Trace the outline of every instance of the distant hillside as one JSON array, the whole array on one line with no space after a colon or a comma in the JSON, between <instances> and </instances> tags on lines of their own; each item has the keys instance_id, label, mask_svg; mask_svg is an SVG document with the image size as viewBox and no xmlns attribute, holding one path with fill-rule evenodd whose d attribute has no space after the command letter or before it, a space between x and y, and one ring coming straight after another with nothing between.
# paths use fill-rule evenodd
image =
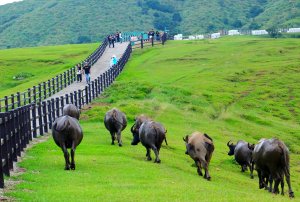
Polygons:
<instances>
[{"instance_id":1,"label":"distant hillside","mask_svg":"<svg viewBox=\"0 0 300 202\"><path fill-rule=\"evenodd\" d=\"M162 30L166 28L173 33L203 33L216 31L221 29L244 28L250 28L254 29L263 28L267 28L273 26L287 26L291 27L300 26L300 0L190 0L101 0L66 0L62 1L54 0L24 0L24 1L6 5L0 7L0 48L20 47L45 45L92 42L102 40L105 34L119 30L124 31L157 29Z\"/></svg>"}]
</instances>

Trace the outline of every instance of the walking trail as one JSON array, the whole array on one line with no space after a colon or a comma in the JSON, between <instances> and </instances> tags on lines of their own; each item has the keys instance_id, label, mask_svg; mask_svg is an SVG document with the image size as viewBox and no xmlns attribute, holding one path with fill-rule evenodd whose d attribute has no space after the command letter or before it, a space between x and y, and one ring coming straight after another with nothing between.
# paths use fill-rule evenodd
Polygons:
<instances>
[{"instance_id":1,"label":"walking trail","mask_svg":"<svg viewBox=\"0 0 300 202\"><path fill-rule=\"evenodd\" d=\"M107 45L107 47L103 54L99 59L91 68L91 81L95 80L95 79L103 73L110 68L110 62L112 55L116 55L116 56L118 60L121 58L125 51L128 45L128 42L125 42L121 43L115 43L115 47L110 49ZM85 75L83 73L82 78L82 82L78 82L76 81L70 85L55 94L45 100L50 100L57 97L63 96L72 92L77 91L80 89L83 90L87 84L85 79Z\"/></svg>"}]
</instances>

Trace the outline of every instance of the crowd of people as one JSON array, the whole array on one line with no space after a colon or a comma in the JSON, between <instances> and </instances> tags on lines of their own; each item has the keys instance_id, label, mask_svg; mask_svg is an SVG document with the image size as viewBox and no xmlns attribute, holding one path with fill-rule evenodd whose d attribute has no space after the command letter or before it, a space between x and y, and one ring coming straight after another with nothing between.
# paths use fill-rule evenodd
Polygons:
<instances>
[{"instance_id":1,"label":"crowd of people","mask_svg":"<svg viewBox=\"0 0 300 202\"><path fill-rule=\"evenodd\" d=\"M122 33L119 31L118 31L114 34L112 34L107 37L109 45L109 48L111 48L111 45L113 49L114 47L115 42L120 43L122 43Z\"/></svg>"}]
</instances>

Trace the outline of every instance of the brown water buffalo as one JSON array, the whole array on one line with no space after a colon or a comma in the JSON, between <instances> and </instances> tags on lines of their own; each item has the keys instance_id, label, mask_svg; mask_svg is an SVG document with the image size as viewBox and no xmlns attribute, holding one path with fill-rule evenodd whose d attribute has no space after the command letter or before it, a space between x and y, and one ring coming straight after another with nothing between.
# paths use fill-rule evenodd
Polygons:
<instances>
[{"instance_id":1,"label":"brown water buffalo","mask_svg":"<svg viewBox=\"0 0 300 202\"><path fill-rule=\"evenodd\" d=\"M289 191L289 196L294 198L294 194L292 190L290 180L289 157L289 150L283 142L275 138L270 139L264 139L260 140L258 144L255 147L253 151L253 160L256 166L256 169L258 173L259 181L259 188L267 188L267 183L265 179L266 178L268 179L270 184L269 191L275 193L280 193L278 188L280 182L281 186L281 194L284 195L284 176L286 177L286 181L288 185ZM272 191L272 186L273 180L275 181L274 185L274 189Z\"/></svg>"},{"instance_id":2,"label":"brown water buffalo","mask_svg":"<svg viewBox=\"0 0 300 202\"><path fill-rule=\"evenodd\" d=\"M65 160L65 170L69 170L70 169L75 170L75 160L74 162L75 151L76 147L81 143L83 137L83 133L81 128L77 119L67 115L59 117L55 120L53 124L52 131L53 138L55 142L62 150L64 154ZM71 148L71 164L69 158L69 157L68 148Z\"/></svg>"},{"instance_id":3,"label":"brown water buffalo","mask_svg":"<svg viewBox=\"0 0 300 202\"><path fill-rule=\"evenodd\" d=\"M185 141L186 147L186 151L185 153L189 155L195 162L197 166L197 171L200 176L202 176L203 175L201 170L203 167L205 171L204 178L210 181L211 177L208 170L209 165L212 155L214 148L213 140L206 134L201 133L196 131L189 136L188 135L184 138L182 139Z\"/></svg>"},{"instance_id":4,"label":"brown water buffalo","mask_svg":"<svg viewBox=\"0 0 300 202\"><path fill-rule=\"evenodd\" d=\"M80 112L78 108L73 104L68 104L64 106L63 109L63 115L68 115L79 120L80 114Z\"/></svg>"},{"instance_id":5,"label":"brown water buffalo","mask_svg":"<svg viewBox=\"0 0 300 202\"><path fill-rule=\"evenodd\" d=\"M160 163L161 161L159 157L159 153L161 146L162 142L166 139L166 130L163 126L163 125L157 122L151 121L146 121L141 124L141 125L139 129L139 133L134 132L133 136L133 140L131 144L132 145L137 145L140 141L144 147L145 147L147 152L146 155L148 161L152 160L150 153L151 148L154 152L156 157L154 162L156 163Z\"/></svg>"},{"instance_id":6,"label":"brown water buffalo","mask_svg":"<svg viewBox=\"0 0 300 202\"><path fill-rule=\"evenodd\" d=\"M234 157L237 163L239 163L239 165L241 165L242 172L246 171L248 166L250 170L250 176L253 180L253 166L254 168L252 161L252 154L254 147L254 145L251 146L250 144L242 140L239 140L235 146L233 143L229 144L230 142L230 140L227 144L227 145L229 148L229 150L228 155L230 156L234 155Z\"/></svg>"},{"instance_id":7,"label":"brown water buffalo","mask_svg":"<svg viewBox=\"0 0 300 202\"><path fill-rule=\"evenodd\" d=\"M131 131L133 135L133 139L131 144L133 145L137 145L133 143L138 143L139 141L139 129L144 122L148 121L152 121L152 119L148 117L147 116L142 114L143 115L140 115L135 118L135 122L131 128ZM166 145L168 145L167 140L165 135L165 141Z\"/></svg>"},{"instance_id":8,"label":"brown water buffalo","mask_svg":"<svg viewBox=\"0 0 300 202\"><path fill-rule=\"evenodd\" d=\"M121 131L122 131L126 128L127 124L127 122L126 115L122 112L117 109L118 108L114 108L112 109L106 113L104 120L104 122L106 129L110 132L112 140L112 143L110 144L114 145L114 142L116 138L116 134L119 146L122 146Z\"/></svg>"}]
</instances>

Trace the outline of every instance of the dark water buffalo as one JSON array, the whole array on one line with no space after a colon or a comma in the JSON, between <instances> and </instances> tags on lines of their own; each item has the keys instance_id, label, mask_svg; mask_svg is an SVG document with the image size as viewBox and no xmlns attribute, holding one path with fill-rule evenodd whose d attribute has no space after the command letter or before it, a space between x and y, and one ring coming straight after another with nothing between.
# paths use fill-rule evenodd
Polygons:
<instances>
[{"instance_id":1,"label":"dark water buffalo","mask_svg":"<svg viewBox=\"0 0 300 202\"><path fill-rule=\"evenodd\" d=\"M247 167L249 167L250 171L250 176L253 180L253 166L254 168L252 161L252 154L254 147L254 145L250 145L250 144L241 140L239 140L235 146L233 143L229 144L230 142L230 140L227 144L227 145L229 148L229 150L228 155L230 156L234 155L235 159L240 166L241 164L242 172L243 172L247 170Z\"/></svg>"},{"instance_id":2,"label":"dark water buffalo","mask_svg":"<svg viewBox=\"0 0 300 202\"><path fill-rule=\"evenodd\" d=\"M209 165L212 155L214 148L213 140L206 134L204 134L199 132L195 132L190 135L182 139L185 141L186 145L186 154L190 155L190 157L194 160L196 165L197 165L197 171L200 176L202 176L203 175L201 170L203 167L205 171L204 178L210 181L211 177L208 170Z\"/></svg>"},{"instance_id":3,"label":"dark water buffalo","mask_svg":"<svg viewBox=\"0 0 300 202\"><path fill-rule=\"evenodd\" d=\"M122 112L117 109L118 108L113 108L113 109L107 112L105 116L104 121L105 126L110 133L111 134L112 142L111 144L114 145L114 142L116 138L116 134L119 146L122 146L121 131L122 131L126 128L127 124L127 122L126 115Z\"/></svg>"},{"instance_id":4,"label":"dark water buffalo","mask_svg":"<svg viewBox=\"0 0 300 202\"><path fill-rule=\"evenodd\" d=\"M132 145L137 145L140 141L144 147L145 147L147 151L146 156L148 161L152 160L151 156L150 155L150 149L152 149L156 156L154 163L160 163L161 161L159 157L159 153L161 146L162 142L166 139L166 130L163 126L163 125L157 122L151 121L144 121L141 125L139 129L139 133L134 132L133 136L133 140L131 144ZM135 129L132 130L135 131Z\"/></svg>"},{"instance_id":5,"label":"dark water buffalo","mask_svg":"<svg viewBox=\"0 0 300 202\"><path fill-rule=\"evenodd\" d=\"M148 117L147 116L142 114L143 115L140 115L135 118L135 122L131 128L131 133L132 131L133 137L132 144L132 145L136 145L137 144L133 144L134 143L138 143L139 141L139 129L144 122L148 121L152 121L152 119ZM165 141L166 145L168 145L167 140L165 135Z\"/></svg>"},{"instance_id":6,"label":"dark water buffalo","mask_svg":"<svg viewBox=\"0 0 300 202\"><path fill-rule=\"evenodd\" d=\"M68 115L77 119L78 120L79 120L80 114L80 112L78 108L73 104L68 104L64 106L63 109L63 115Z\"/></svg>"},{"instance_id":7,"label":"dark water buffalo","mask_svg":"<svg viewBox=\"0 0 300 202\"><path fill-rule=\"evenodd\" d=\"M53 124L52 131L53 138L55 142L62 150L64 154L66 166L65 164L65 170L69 170L70 169L75 170L75 162L74 160L75 150L82 140L83 136L83 133L81 128L77 119L67 115L59 117L55 120ZM71 164L69 158L69 157L68 148L71 148Z\"/></svg>"},{"instance_id":8,"label":"dark water buffalo","mask_svg":"<svg viewBox=\"0 0 300 202\"><path fill-rule=\"evenodd\" d=\"M255 147L253 151L253 160L256 166L256 169L258 173L259 181L259 188L267 188L267 183L265 179L269 179L268 180L270 184L269 191L272 192L272 186L273 180L275 181L274 186L273 193L279 193L278 187L280 182L281 186L281 194L284 195L284 176L286 177L286 181L288 185L289 191L289 196L294 198L294 194L292 190L290 180L289 157L289 151L285 144L281 141L275 138L271 139L264 139L260 140L258 144Z\"/></svg>"}]
</instances>

